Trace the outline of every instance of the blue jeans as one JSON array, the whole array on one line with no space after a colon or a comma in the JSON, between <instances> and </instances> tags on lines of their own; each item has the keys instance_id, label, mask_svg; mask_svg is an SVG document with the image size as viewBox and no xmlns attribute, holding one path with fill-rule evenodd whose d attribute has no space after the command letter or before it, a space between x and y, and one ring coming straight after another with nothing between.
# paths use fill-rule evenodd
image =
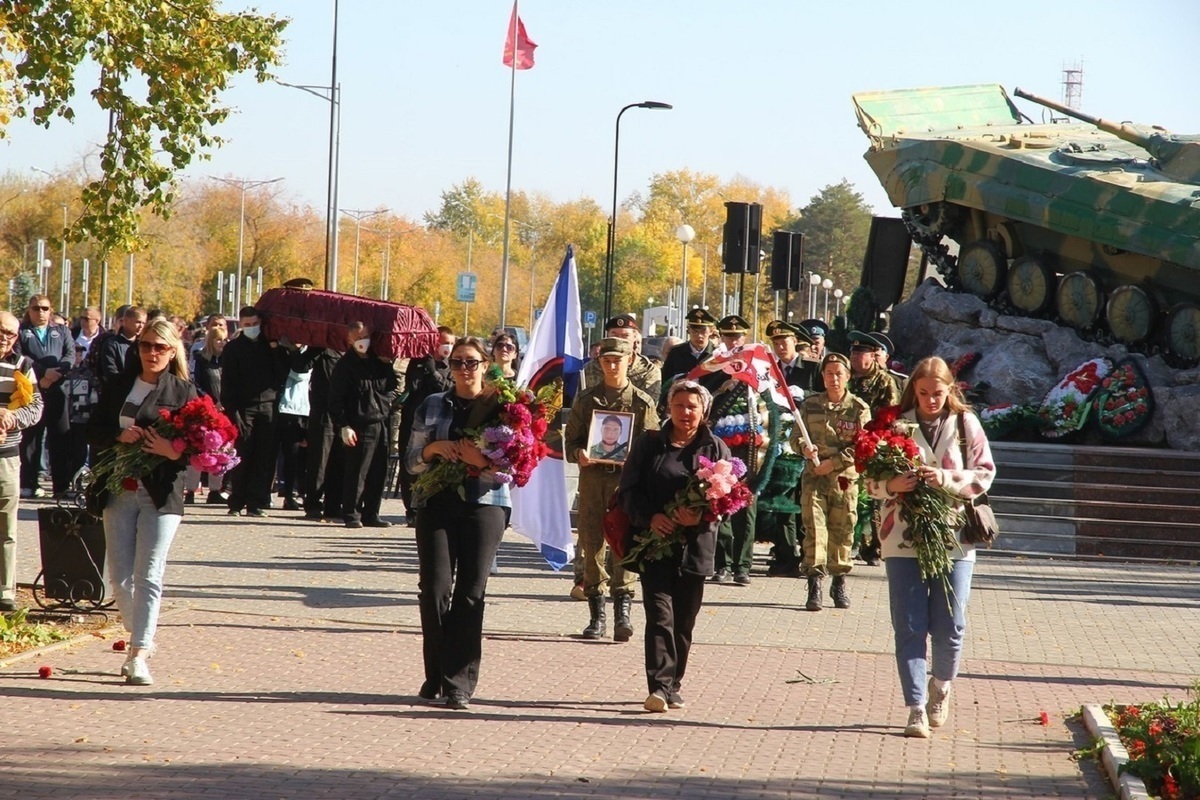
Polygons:
<instances>
[{"instance_id":1,"label":"blue jeans","mask_svg":"<svg viewBox=\"0 0 1200 800\"><path fill-rule=\"evenodd\" d=\"M933 676L942 681L955 679L959 669L966 622L965 610L969 596L974 560L955 560L949 577L950 589L949 596L942 578L922 579L917 558L895 557L885 560L897 664L906 706L925 705L927 673L931 666ZM927 663L927 641L932 637L932 663Z\"/></svg>"},{"instance_id":2,"label":"blue jeans","mask_svg":"<svg viewBox=\"0 0 1200 800\"><path fill-rule=\"evenodd\" d=\"M134 492L126 491L110 497L102 514L106 540L106 559L109 579L114 591L116 603L125 624L132 634L130 646L140 648L152 648L160 608L164 574L168 551L182 517L178 515L161 513L145 489L141 486Z\"/></svg>"}]
</instances>

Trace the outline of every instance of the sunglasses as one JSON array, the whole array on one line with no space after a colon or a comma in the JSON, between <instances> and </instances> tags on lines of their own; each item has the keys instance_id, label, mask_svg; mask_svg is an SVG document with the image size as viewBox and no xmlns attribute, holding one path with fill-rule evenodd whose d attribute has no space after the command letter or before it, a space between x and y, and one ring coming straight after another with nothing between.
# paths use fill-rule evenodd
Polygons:
<instances>
[{"instance_id":1,"label":"sunglasses","mask_svg":"<svg viewBox=\"0 0 1200 800\"><path fill-rule=\"evenodd\" d=\"M464 370L468 372L473 372L478 369L482 362L475 359L449 359L449 365L452 370Z\"/></svg>"},{"instance_id":2,"label":"sunglasses","mask_svg":"<svg viewBox=\"0 0 1200 800\"><path fill-rule=\"evenodd\" d=\"M164 354L174 349L170 344L157 342L143 341L138 342L140 351L148 353L152 352L156 354Z\"/></svg>"},{"instance_id":3,"label":"sunglasses","mask_svg":"<svg viewBox=\"0 0 1200 800\"><path fill-rule=\"evenodd\" d=\"M493 350L511 351L515 350L515 346L510 343L497 343L493 348Z\"/></svg>"},{"instance_id":4,"label":"sunglasses","mask_svg":"<svg viewBox=\"0 0 1200 800\"><path fill-rule=\"evenodd\" d=\"M30 310L45 311L50 311L52 306L47 305L29 305Z\"/></svg>"}]
</instances>

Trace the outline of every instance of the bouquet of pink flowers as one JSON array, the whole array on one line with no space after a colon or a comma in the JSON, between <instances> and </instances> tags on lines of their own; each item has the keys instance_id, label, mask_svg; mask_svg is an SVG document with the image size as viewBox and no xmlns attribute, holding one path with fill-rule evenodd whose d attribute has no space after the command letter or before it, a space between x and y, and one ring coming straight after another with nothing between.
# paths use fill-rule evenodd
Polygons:
<instances>
[{"instance_id":1,"label":"bouquet of pink flowers","mask_svg":"<svg viewBox=\"0 0 1200 800\"><path fill-rule=\"evenodd\" d=\"M487 377L496 393L500 409L499 419L495 423L465 432L490 464L487 471L496 482L524 487L528 482L533 470L550 452L545 440L549 427L549 420L558 413L562 402L562 385L559 380L535 392L518 386L513 381L493 372ZM422 503L447 488L456 487L460 495L465 497L464 483L467 477L480 475L482 470L460 461L455 462L438 459L413 482L413 499Z\"/></svg>"},{"instance_id":2,"label":"bouquet of pink flowers","mask_svg":"<svg viewBox=\"0 0 1200 800\"><path fill-rule=\"evenodd\" d=\"M698 456L700 467L681 491L664 508L663 513L670 517L678 510L694 510L700 512L702 521L711 522L738 512L754 500L749 487L741 480L746 474L746 466L739 458L713 461L703 456ZM660 560L669 554L675 546L684 542L684 528L677 525L672 535L662 536L650 530L635 533L628 555L621 563L637 571L645 563Z\"/></svg>"},{"instance_id":3,"label":"bouquet of pink flowers","mask_svg":"<svg viewBox=\"0 0 1200 800\"><path fill-rule=\"evenodd\" d=\"M187 464L203 472L222 474L237 465L239 459L234 448L238 429L214 404L210 397L202 396L190 401L176 411L161 409L159 418L152 427L158 435L170 440L176 453L181 453ZM110 493L136 490L138 481L167 460L164 456L144 452L141 442L129 443L117 442L98 457L91 468L93 482L103 483Z\"/></svg>"}]
</instances>

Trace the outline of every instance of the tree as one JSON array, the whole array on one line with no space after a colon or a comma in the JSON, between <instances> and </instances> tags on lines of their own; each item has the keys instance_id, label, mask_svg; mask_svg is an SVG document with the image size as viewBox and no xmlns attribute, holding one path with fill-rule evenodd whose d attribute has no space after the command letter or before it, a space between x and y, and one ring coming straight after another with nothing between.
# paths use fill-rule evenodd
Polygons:
<instances>
[{"instance_id":1,"label":"tree","mask_svg":"<svg viewBox=\"0 0 1200 800\"><path fill-rule=\"evenodd\" d=\"M871 213L861 194L855 191L852 184L843 179L840 183L828 185L820 190L785 227L805 233L804 258L806 270L832 279L835 285L847 292L860 283L862 263L866 250L870 227Z\"/></svg>"},{"instance_id":2,"label":"tree","mask_svg":"<svg viewBox=\"0 0 1200 800\"><path fill-rule=\"evenodd\" d=\"M233 75L252 70L259 82L269 79L268 69L280 62L281 33L288 22L272 16L217 11L216 0L22 0L1 0L0 5L0 137L12 117L29 117L34 123L48 128L54 118L73 119L76 73L86 58L99 66L99 81L89 94L109 115L109 129L99 158L102 175L84 185L81 196L83 208L69 235L75 240L93 237L104 251L135 248L139 245L140 213L145 208L166 219L176 192L176 175L197 157L208 158L205 150L223 143L212 131L230 112L217 101Z\"/></svg>"}]
</instances>

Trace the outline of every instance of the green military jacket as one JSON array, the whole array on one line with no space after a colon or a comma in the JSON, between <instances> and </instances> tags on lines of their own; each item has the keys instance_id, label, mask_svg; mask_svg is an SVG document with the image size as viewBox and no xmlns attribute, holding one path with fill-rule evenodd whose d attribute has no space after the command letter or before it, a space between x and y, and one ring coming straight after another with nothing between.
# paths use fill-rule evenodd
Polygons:
<instances>
[{"instance_id":1,"label":"green military jacket","mask_svg":"<svg viewBox=\"0 0 1200 800\"><path fill-rule=\"evenodd\" d=\"M658 430L660 426L654 400L630 380L613 403L605 403L605 388L602 380L596 385L590 386L577 395L571 407L564 437L564 455L569 462L577 464L579 451L587 448L587 442L594 411L632 413L634 418L629 440L630 445L645 430Z\"/></svg>"},{"instance_id":2,"label":"green military jacket","mask_svg":"<svg viewBox=\"0 0 1200 800\"><path fill-rule=\"evenodd\" d=\"M854 446L856 434L871 418L870 409L864 401L848 391L840 403L831 403L827 393L823 392L806 398L800 408L800 414L812 442L817 447L819 460L832 459L837 465L830 475L835 475L854 467ZM793 432L791 443L794 451L800 454L803 443L798 426Z\"/></svg>"},{"instance_id":3,"label":"green military jacket","mask_svg":"<svg viewBox=\"0 0 1200 800\"><path fill-rule=\"evenodd\" d=\"M874 363L870 372L862 376L852 376L849 381L848 386L849 391L867 404L872 414L884 407L889 406L899 405L901 397L901 389L893 375L886 368Z\"/></svg>"}]
</instances>

